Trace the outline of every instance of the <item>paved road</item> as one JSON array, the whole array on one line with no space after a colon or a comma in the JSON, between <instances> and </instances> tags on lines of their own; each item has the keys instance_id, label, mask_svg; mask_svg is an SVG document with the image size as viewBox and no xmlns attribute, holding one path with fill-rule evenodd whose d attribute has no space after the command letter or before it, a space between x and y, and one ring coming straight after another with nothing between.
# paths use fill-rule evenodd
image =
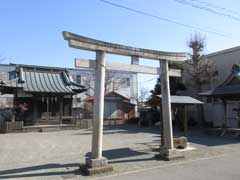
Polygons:
<instances>
[{"instance_id":1,"label":"paved road","mask_svg":"<svg viewBox=\"0 0 240 180\"><path fill-rule=\"evenodd\" d=\"M96 178L94 179L115 180L140 180L138 179L147 180L157 180L161 179L166 180L240 180L240 153L234 153L232 154L222 155L214 157L200 159L191 161L174 163L174 164L163 166L149 168L147 169L124 173L110 176L106 177Z\"/></svg>"}]
</instances>

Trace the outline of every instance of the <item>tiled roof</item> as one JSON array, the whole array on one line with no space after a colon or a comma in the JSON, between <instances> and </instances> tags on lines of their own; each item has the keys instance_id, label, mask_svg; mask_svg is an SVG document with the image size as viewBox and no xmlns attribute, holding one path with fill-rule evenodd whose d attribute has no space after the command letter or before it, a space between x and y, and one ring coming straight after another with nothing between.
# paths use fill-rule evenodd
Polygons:
<instances>
[{"instance_id":1,"label":"tiled roof","mask_svg":"<svg viewBox=\"0 0 240 180\"><path fill-rule=\"evenodd\" d=\"M189 96L179 96L171 95L170 98L172 104L190 104L188 105L195 104L202 104L204 103L200 101ZM162 95L156 95L156 96L152 98L145 103L147 105L155 104L159 104L162 98Z\"/></svg>"},{"instance_id":2,"label":"tiled roof","mask_svg":"<svg viewBox=\"0 0 240 180\"><path fill-rule=\"evenodd\" d=\"M171 103L176 104L202 104L204 103L196 99L189 96L178 96L172 95L170 96L171 100ZM161 95L157 95L157 96L161 98Z\"/></svg>"},{"instance_id":3,"label":"tiled roof","mask_svg":"<svg viewBox=\"0 0 240 180\"><path fill-rule=\"evenodd\" d=\"M76 92L82 92L84 89L80 86L71 82L69 78L66 73L67 72L61 71L63 72L53 72L49 71L44 72L38 71L21 70L20 73L20 80L21 84L20 84L25 92L40 93L45 93L66 94L76 94Z\"/></svg>"},{"instance_id":4,"label":"tiled roof","mask_svg":"<svg viewBox=\"0 0 240 180\"><path fill-rule=\"evenodd\" d=\"M230 86L226 86L213 89L206 92L200 93L199 94L199 95L204 96L217 96L232 95L239 95L240 93L240 85L232 85Z\"/></svg>"},{"instance_id":5,"label":"tiled roof","mask_svg":"<svg viewBox=\"0 0 240 180\"><path fill-rule=\"evenodd\" d=\"M126 101L124 102L127 102L131 100L127 97L117 92L113 91L110 92L106 93L104 98L107 99L112 96L119 97L120 97ZM84 101L89 101L87 102L91 101L94 101L95 97L96 96L90 96L83 100Z\"/></svg>"},{"instance_id":6,"label":"tiled roof","mask_svg":"<svg viewBox=\"0 0 240 180\"><path fill-rule=\"evenodd\" d=\"M61 69L49 69L41 67L32 67L18 66L17 72L19 72L19 78L7 82L3 82L0 84L1 88L0 90L3 92L6 90L7 92L11 92L11 89L18 88L22 88L24 92L28 93L51 94L58 94L67 95L67 94L71 95L80 93L84 91L86 91L85 90L84 86L79 85L73 82L72 81L65 70Z\"/></svg>"},{"instance_id":7,"label":"tiled roof","mask_svg":"<svg viewBox=\"0 0 240 180\"><path fill-rule=\"evenodd\" d=\"M240 65L237 65L237 64L232 67L232 72L224 82L217 87L205 92L199 93L199 95L204 96L224 96L235 95L239 95L240 93L240 84L231 84L231 81L235 78L240 79Z\"/></svg>"}]
</instances>

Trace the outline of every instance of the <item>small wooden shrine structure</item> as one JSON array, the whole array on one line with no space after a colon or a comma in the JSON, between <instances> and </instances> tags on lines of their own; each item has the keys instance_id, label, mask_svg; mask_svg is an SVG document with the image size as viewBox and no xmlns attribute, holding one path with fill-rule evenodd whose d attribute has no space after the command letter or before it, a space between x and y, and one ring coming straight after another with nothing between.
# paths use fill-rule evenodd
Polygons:
<instances>
[{"instance_id":1,"label":"small wooden shrine structure","mask_svg":"<svg viewBox=\"0 0 240 180\"><path fill-rule=\"evenodd\" d=\"M183 116L182 118L183 120L184 136L188 136L188 113L187 108L188 106L197 105L201 105L204 103L200 101L189 96L181 96L171 95L171 103L174 109L178 108L179 111L179 109L183 110ZM156 96L150 99L146 102L146 105L148 105L152 107L160 107L161 110L162 102L162 96L160 95L156 95ZM179 121L179 119L176 120Z\"/></svg>"},{"instance_id":2,"label":"small wooden shrine structure","mask_svg":"<svg viewBox=\"0 0 240 180\"><path fill-rule=\"evenodd\" d=\"M12 121L23 121L25 125L60 124L65 123L71 123L73 118L72 115L72 101L73 95L80 93L85 91L84 87L73 82L71 78L68 74L66 70L61 68L54 68L38 66L22 65L16 65L15 71L9 73L13 74L9 77L15 77L6 82L1 82L0 87L0 92L3 94L13 94L13 98L14 110Z\"/></svg>"}]
</instances>

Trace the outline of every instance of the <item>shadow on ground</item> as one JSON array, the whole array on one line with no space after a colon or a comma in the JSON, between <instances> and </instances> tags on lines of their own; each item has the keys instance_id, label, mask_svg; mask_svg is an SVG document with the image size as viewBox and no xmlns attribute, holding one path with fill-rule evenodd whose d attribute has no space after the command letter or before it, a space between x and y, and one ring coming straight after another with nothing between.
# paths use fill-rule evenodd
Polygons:
<instances>
[{"instance_id":1,"label":"shadow on ground","mask_svg":"<svg viewBox=\"0 0 240 180\"><path fill-rule=\"evenodd\" d=\"M120 149L104 150L103 152L103 156L110 160L124 158L132 157L137 156L144 155L148 153L136 151L129 148L118 148ZM89 153L86 153L85 157L91 157L91 152L87 152Z\"/></svg>"},{"instance_id":2,"label":"shadow on ground","mask_svg":"<svg viewBox=\"0 0 240 180\"><path fill-rule=\"evenodd\" d=\"M239 139L234 138L232 135L227 135L223 137L220 136L220 134L215 134L211 135L207 134L205 130L197 127L196 127L189 128L188 142L205 146L215 146L231 144L235 144L240 142ZM123 133L124 134L131 134L144 133L153 134L153 138L159 138L160 140L160 131L159 127L153 127L141 128L136 125L117 125L109 126L111 125L107 126L104 126L104 135L119 134ZM174 136L176 137L183 136L183 132L179 130L176 128L174 128ZM73 134L76 135L90 135L93 131L89 129L90 130L85 130L85 132ZM154 139L153 142L154 141L159 141Z\"/></svg>"},{"instance_id":3,"label":"shadow on ground","mask_svg":"<svg viewBox=\"0 0 240 180\"><path fill-rule=\"evenodd\" d=\"M150 158L143 155L146 155L150 153L146 152L142 151L144 150L139 151L133 150L130 148L121 148L117 149L107 150L103 151L103 156L107 158L111 164L121 163L128 162L147 161L153 160L156 159L152 157ZM85 157L90 157L91 155L91 153L89 152L87 153L86 153Z\"/></svg>"},{"instance_id":4,"label":"shadow on ground","mask_svg":"<svg viewBox=\"0 0 240 180\"><path fill-rule=\"evenodd\" d=\"M54 164L47 164L32 166L20 168L5 170L0 171L0 179L5 179L24 178L34 177L47 176L63 176L64 179L64 176L74 175L78 175L79 173L78 169L80 164L76 163L68 164L58 164L52 163ZM42 171L40 170L45 171L50 170L47 172L35 172L38 171ZM70 168L76 170L69 170ZM55 170L56 169L62 169L60 170ZM50 171L54 169L55 171Z\"/></svg>"},{"instance_id":5,"label":"shadow on ground","mask_svg":"<svg viewBox=\"0 0 240 180\"><path fill-rule=\"evenodd\" d=\"M131 134L142 133L146 133L159 134L160 132L160 131L159 127L147 127L141 128L137 125L105 125L103 131L104 135L119 134L123 133L124 134ZM78 132L73 135L91 135L92 133L92 129L85 129L87 130L82 130L82 132Z\"/></svg>"},{"instance_id":6,"label":"shadow on ground","mask_svg":"<svg viewBox=\"0 0 240 180\"><path fill-rule=\"evenodd\" d=\"M236 144L240 143L239 139L234 138L234 137L229 135L224 137L222 137L218 135L206 135L202 134L204 135L194 136L190 136L189 135L188 140L190 143L197 144L207 146L218 146L232 144Z\"/></svg>"},{"instance_id":7,"label":"shadow on ground","mask_svg":"<svg viewBox=\"0 0 240 180\"><path fill-rule=\"evenodd\" d=\"M4 170L0 171L0 179L11 179L36 177L51 176L62 176L63 179L68 179L73 178L77 175L84 175L79 170L80 163L64 164L57 164L53 163L51 164L46 164L34 166ZM129 148L122 148L118 149L115 149L103 151L103 156L109 159L109 160L111 164L118 163L130 162L143 161L147 161L155 159L153 158L139 158L140 157L149 153L144 152L141 152L133 150ZM86 156L89 157L91 153L87 153Z\"/></svg>"},{"instance_id":8,"label":"shadow on ground","mask_svg":"<svg viewBox=\"0 0 240 180\"><path fill-rule=\"evenodd\" d=\"M228 134L224 136L220 136L220 134L218 133L212 134L208 134L205 130L192 128L194 129L189 129L189 133L187 137L188 138L188 142L190 143L194 146L203 146L207 147L220 146L224 145L239 144L240 142L240 138L236 138L235 139L234 134ZM151 147L157 144L160 144L160 135L153 135L153 140L150 142L148 142L138 143L141 144ZM173 135L174 133L174 137L177 137L184 136L184 133L180 131L175 129Z\"/></svg>"}]
</instances>

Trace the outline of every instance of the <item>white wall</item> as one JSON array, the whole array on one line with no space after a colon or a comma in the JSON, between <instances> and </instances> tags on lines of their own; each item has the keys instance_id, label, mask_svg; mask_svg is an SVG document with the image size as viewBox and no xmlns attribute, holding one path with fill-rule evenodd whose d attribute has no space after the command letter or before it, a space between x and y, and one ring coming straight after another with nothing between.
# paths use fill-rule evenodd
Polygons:
<instances>
[{"instance_id":1,"label":"white wall","mask_svg":"<svg viewBox=\"0 0 240 180\"><path fill-rule=\"evenodd\" d=\"M213 125L216 127L222 127L224 123L224 105L221 103L205 103L204 106L204 110L205 120L208 122L213 122Z\"/></svg>"},{"instance_id":2,"label":"white wall","mask_svg":"<svg viewBox=\"0 0 240 180\"><path fill-rule=\"evenodd\" d=\"M123 81L117 90L114 90L117 92L122 95L127 97L131 99L133 103L138 96L138 86L137 73L133 73L113 71L116 73L114 77L117 79L122 79ZM73 78L75 80L76 75L81 75L81 85L87 85L85 84L84 83L84 79L89 78L94 75L92 70L82 69L69 69L69 73ZM92 89L90 89L85 93L80 94L79 96L84 99L84 98L88 97L85 95L87 92L88 95L93 96L94 94L94 90ZM94 80L92 83L92 87L94 87ZM114 85L112 83L111 86L110 84L111 88L112 89ZM128 82L129 80L129 84Z\"/></svg>"},{"instance_id":3,"label":"white wall","mask_svg":"<svg viewBox=\"0 0 240 180\"><path fill-rule=\"evenodd\" d=\"M0 64L0 81L8 81L10 77L9 76L9 72L13 71L15 70L15 66L13 65L4 64ZM13 107L13 95L6 94L4 95L0 95L0 108L4 108Z\"/></svg>"},{"instance_id":4,"label":"white wall","mask_svg":"<svg viewBox=\"0 0 240 180\"><path fill-rule=\"evenodd\" d=\"M227 77L231 74L232 66L236 64L240 64L240 47L236 47L229 50L222 51L210 54L206 56L207 60L212 64L212 69L218 71L218 75L211 81L209 83L205 88L209 88L216 87L224 81L225 81Z\"/></svg>"}]
</instances>

